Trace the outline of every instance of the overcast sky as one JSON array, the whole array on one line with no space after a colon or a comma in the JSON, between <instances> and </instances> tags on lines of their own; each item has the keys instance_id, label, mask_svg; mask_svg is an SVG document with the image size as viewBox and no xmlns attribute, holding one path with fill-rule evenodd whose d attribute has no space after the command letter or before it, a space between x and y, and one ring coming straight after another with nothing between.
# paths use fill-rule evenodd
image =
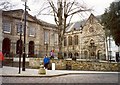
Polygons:
<instances>
[{"instance_id":1,"label":"overcast sky","mask_svg":"<svg viewBox=\"0 0 120 85\"><path fill-rule=\"evenodd\" d=\"M105 9L106 8L110 6L110 2L111 3L115 0L77 0L80 1L83 3L85 3L85 4L88 8L92 8L94 11L91 12L95 15L95 16L103 14ZM31 10L32 11L29 11L30 14L35 15L39 12L38 11L41 7L43 3L43 1L46 1L44 0L28 0L27 4ZM23 8L24 8L24 5L23 4L25 3L20 0L7 0L15 4L17 4L17 7L16 5L15 9L20 8L18 9ZM45 17L47 16L39 16L40 19L50 23L54 23L54 19L50 16ZM89 14L91 13L88 13L82 16L75 16L72 21L75 22L75 21L79 21L83 19L83 17L87 17L85 18L89 17Z\"/></svg>"}]
</instances>

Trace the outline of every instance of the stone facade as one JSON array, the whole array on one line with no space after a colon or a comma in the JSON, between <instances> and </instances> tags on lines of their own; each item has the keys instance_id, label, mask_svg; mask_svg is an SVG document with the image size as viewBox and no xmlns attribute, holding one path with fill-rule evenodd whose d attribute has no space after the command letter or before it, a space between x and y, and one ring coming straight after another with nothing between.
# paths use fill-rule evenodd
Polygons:
<instances>
[{"instance_id":1,"label":"stone facade","mask_svg":"<svg viewBox=\"0 0 120 85\"><path fill-rule=\"evenodd\" d=\"M27 57L44 57L44 56L46 53L46 49L48 49L48 55L50 51L51 50L53 49L57 51L57 45L55 49L55 44L51 44L53 45L50 44L55 42L51 42L52 36L50 36L48 38L48 43L47 41L48 47L49 48L46 48L45 41L45 36L46 36L45 32L48 31L49 36L50 34L56 34L57 36L57 30L55 25L51 24L48 23L37 19L37 18L32 16L28 13L27 12L26 29L26 43L25 45ZM19 46L20 40L19 42L20 36L20 25L22 25L22 44L24 40L23 34L24 36L24 11L20 9L19 11L19 9L17 10L3 11L2 14L2 19L1 18L0 20L2 20L2 23L0 21L0 27L1 25L0 29L2 33L3 34L0 33L1 36L2 34L3 39L2 39L0 35L0 38L1 43L0 45L2 45L2 48L1 48L5 56L6 56L6 53L8 57L11 57L11 54L13 54L12 56L16 57L19 52ZM55 36L55 35L53 36L54 38ZM2 25L3 23L3 27Z\"/></svg>"},{"instance_id":2,"label":"stone facade","mask_svg":"<svg viewBox=\"0 0 120 85\"><path fill-rule=\"evenodd\" d=\"M76 23L70 26L67 30L70 30L66 32L65 37L66 38L63 43L63 47L62 52L63 50L64 55L66 55L66 58L73 58L75 57L79 59L96 60L106 60L106 48L105 35L105 31L103 30L103 26L102 26L97 18L92 14L91 14L89 18L85 21L78 23ZM71 37L71 40L68 39ZM70 43L71 41L71 45ZM65 44L66 42L66 46ZM77 42L79 43L76 43Z\"/></svg>"}]
</instances>

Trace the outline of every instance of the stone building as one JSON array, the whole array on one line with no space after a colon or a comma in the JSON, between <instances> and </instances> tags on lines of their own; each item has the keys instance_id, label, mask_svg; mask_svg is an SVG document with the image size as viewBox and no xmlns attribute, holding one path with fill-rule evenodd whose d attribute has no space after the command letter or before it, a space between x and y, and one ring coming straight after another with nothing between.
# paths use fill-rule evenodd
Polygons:
<instances>
[{"instance_id":1,"label":"stone building","mask_svg":"<svg viewBox=\"0 0 120 85\"><path fill-rule=\"evenodd\" d=\"M64 53L65 58L77 58L83 60L81 59L85 60L83 59L92 60L106 60L106 48L105 31L104 32L103 27L100 23L99 19L97 19L92 13L89 18L86 20L79 22L74 23L69 26L66 31L63 43L63 48L62 50Z\"/></svg>"},{"instance_id":2,"label":"stone building","mask_svg":"<svg viewBox=\"0 0 120 85\"><path fill-rule=\"evenodd\" d=\"M27 57L44 57L44 56L46 53L46 51L48 55L51 49L52 51L53 49L57 51L57 35L57 30L55 25L51 24L48 23L37 19L38 18L31 16L27 11L26 17L27 15L26 26L26 43L25 45ZM0 31L1 29L0 38L0 44L2 51L6 58L7 57L13 57L17 56L18 53L19 55L19 46L21 41L20 40L20 33L22 30L22 46L23 48L24 36L24 11L21 9L16 10L2 11L2 13L0 17L0 20L3 20L1 21L0 22ZM54 40L54 41L51 40L55 39ZM56 55L57 57L57 54Z\"/></svg>"}]
</instances>

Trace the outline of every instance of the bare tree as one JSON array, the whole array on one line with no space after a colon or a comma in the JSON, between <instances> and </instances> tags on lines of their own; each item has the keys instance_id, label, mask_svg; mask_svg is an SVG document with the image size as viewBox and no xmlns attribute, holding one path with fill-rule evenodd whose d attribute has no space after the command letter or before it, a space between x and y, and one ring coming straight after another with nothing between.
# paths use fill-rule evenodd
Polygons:
<instances>
[{"instance_id":1,"label":"bare tree","mask_svg":"<svg viewBox=\"0 0 120 85\"><path fill-rule=\"evenodd\" d=\"M4 10L8 10L12 9L12 7L16 6L9 2L11 1L8 0L1 0L0 3L0 9Z\"/></svg>"},{"instance_id":2,"label":"bare tree","mask_svg":"<svg viewBox=\"0 0 120 85\"><path fill-rule=\"evenodd\" d=\"M59 51L58 58L63 58L61 54L62 54L62 42L64 38L64 34L66 29L69 25L73 16L76 14L87 11L91 11L91 9L87 9L86 6L85 6L82 4L81 4L75 0L57 0L57 1L55 4L53 0L48 0L46 1L50 4L47 6L42 8L38 14L39 16L40 14L44 15L42 14L47 15L53 15L54 17L55 22L58 28L58 41ZM48 9L47 10L49 9L49 12L47 13L43 13L44 10ZM69 19L69 21L67 20ZM68 24L67 22L68 21Z\"/></svg>"}]
</instances>

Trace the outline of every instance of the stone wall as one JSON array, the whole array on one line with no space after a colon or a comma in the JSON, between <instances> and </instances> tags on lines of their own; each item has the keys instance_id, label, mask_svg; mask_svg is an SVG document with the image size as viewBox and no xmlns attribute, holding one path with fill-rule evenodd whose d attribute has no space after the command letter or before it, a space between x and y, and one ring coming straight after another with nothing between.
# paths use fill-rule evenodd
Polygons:
<instances>
[{"instance_id":1,"label":"stone wall","mask_svg":"<svg viewBox=\"0 0 120 85\"><path fill-rule=\"evenodd\" d=\"M105 62L99 62L85 61L80 61L66 60L53 60L55 59L51 60L51 63L55 63L55 69L58 70L76 70L91 71L119 71L119 65L120 63L117 63L113 62L115 63ZM29 60L29 64L31 68L39 68L40 64L43 64L43 59L35 58L33 59L31 59Z\"/></svg>"}]
</instances>

